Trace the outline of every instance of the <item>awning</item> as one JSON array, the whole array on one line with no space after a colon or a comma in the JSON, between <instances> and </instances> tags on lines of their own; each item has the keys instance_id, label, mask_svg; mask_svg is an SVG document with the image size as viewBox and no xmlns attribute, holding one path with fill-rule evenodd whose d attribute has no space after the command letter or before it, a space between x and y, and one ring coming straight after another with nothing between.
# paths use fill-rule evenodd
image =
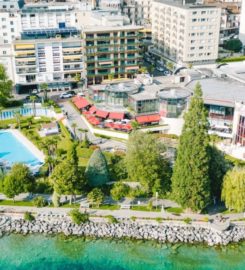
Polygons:
<instances>
[{"instance_id":1,"label":"awning","mask_svg":"<svg viewBox=\"0 0 245 270\"><path fill-rule=\"evenodd\" d=\"M101 118L107 118L107 117L109 113L105 111L99 110L96 111L96 116L100 117Z\"/></svg>"},{"instance_id":2,"label":"awning","mask_svg":"<svg viewBox=\"0 0 245 270\"><path fill-rule=\"evenodd\" d=\"M91 114L94 114L96 111L96 107L93 105L89 110L90 115Z\"/></svg>"},{"instance_id":3,"label":"awning","mask_svg":"<svg viewBox=\"0 0 245 270\"><path fill-rule=\"evenodd\" d=\"M150 123L155 122L159 122L160 120L160 116L159 114L155 114L153 115L138 116L137 115L136 120L139 124Z\"/></svg>"},{"instance_id":4,"label":"awning","mask_svg":"<svg viewBox=\"0 0 245 270\"><path fill-rule=\"evenodd\" d=\"M87 100L87 99L80 97L78 98L74 98L73 101L75 105L78 109L82 109L88 106L89 104L90 106L90 102L88 101Z\"/></svg>"},{"instance_id":5,"label":"awning","mask_svg":"<svg viewBox=\"0 0 245 270\"><path fill-rule=\"evenodd\" d=\"M109 115L108 119L109 117L109 119L120 120L124 119L124 113L116 112L111 112Z\"/></svg>"},{"instance_id":6,"label":"awning","mask_svg":"<svg viewBox=\"0 0 245 270\"><path fill-rule=\"evenodd\" d=\"M96 117L92 116L91 116L87 118L89 122L93 125L97 125L101 123L100 122Z\"/></svg>"}]
</instances>

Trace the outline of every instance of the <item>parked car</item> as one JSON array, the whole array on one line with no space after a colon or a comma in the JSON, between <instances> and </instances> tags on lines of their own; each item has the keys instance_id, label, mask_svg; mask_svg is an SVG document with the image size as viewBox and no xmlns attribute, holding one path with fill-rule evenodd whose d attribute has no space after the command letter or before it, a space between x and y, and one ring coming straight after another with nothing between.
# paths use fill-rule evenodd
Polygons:
<instances>
[{"instance_id":1,"label":"parked car","mask_svg":"<svg viewBox=\"0 0 245 270\"><path fill-rule=\"evenodd\" d=\"M69 90L71 91L67 91L63 93L59 96L61 99L70 98L76 95L75 91Z\"/></svg>"},{"instance_id":2,"label":"parked car","mask_svg":"<svg viewBox=\"0 0 245 270\"><path fill-rule=\"evenodd\" d=\"M161 72L165 71L165 68L161 66L157 66L156 69Z\"/></svg>"},{"instance_id":3,"label":"parked car","mask_svg":"<svg viewBox=\"0 0 245 270\"><path fill-rule=\"evenodd\" d=\"M85 97L85 94L83 92L79 92L78 94L77 92L77 96L84 97Z\"/></svg>"}]
</instances>

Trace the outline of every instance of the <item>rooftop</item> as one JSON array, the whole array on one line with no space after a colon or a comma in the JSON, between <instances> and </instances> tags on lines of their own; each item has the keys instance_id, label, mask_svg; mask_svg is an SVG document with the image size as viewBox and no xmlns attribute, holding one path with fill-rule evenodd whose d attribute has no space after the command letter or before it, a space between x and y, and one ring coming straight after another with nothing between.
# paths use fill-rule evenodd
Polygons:
<instances>
[{"instance_id":1,"label":"rooftop","mask_svg":"<svg viewBox=\"0 0 245 270\"><path fill-rule=\"evenodd\" d=\"M199 81L202 87L203 95L205 104L219 105L221 106L234 107L236 101L245 102L245 84L230 78L205 78L207 79L202 79ZM198 81L194 80L187 84L186 86L189 90L193 92L194 89L197 82Z\"/></svg>"},{"instance_id":2,"label":"rooftop","mask_svg":"<svg viewBox=\"0 0 245 270\"><path fill-rule=\"evenodd\" d=\"M184 1L182 0L154 0L154 2L157 2L172 6L179 7L185 9L191 9L195 8L199 9L204 8L216 8L216 6L214 4L213 6L209 4L210 5L207 5L195 3L197 1L195 0L186 0L184 5Z\"/></svg>"},{"instance_id":3,"label":"rooftop","mask_svg":"<svg viewBox=\"0 0 245 270\"><path fill-rule=\"evenodd\" d=\"M183 99L188 97L191 96L191 92L188 90L184 88L178 87L171 87L173 88L164 89L164 90L159 92L158 95L161 99Z\"/></svg>"},{"instance_id":4,"label":"rooftop","mask_svg":"<svg viewBox=\"0 0 245 270\"><path fill-rule=\"evenodd\" d=\"M137 85L132 82L126 82L122 83L114 84L109 84L106 86L106 90L110 92L122 92L126 93L131 92L135 92L135 93L139 91L139 89L140 85Z\"/></svg>"}]
</instances>

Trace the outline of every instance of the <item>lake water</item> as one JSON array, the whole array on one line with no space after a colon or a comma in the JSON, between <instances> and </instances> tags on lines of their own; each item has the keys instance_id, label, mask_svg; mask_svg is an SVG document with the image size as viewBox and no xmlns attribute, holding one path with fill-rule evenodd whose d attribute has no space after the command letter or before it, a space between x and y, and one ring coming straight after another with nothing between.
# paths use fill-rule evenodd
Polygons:
<instances>
[{"instance_id":1,"label":"lake water","mask_svg":"<svg viewBox=\"0 0 245 270\"><path fill-rule=\"evenodd\" d=\"M11 235L0 238L0 269L9 270L17 269L20 270L41 269L50 270L57 269L62 270L67 269L71 270L75 269L86 270L184 270L188 269L207 270L245 270L245 243L238 245L231 245L227 247L219 248L215 248L191 245L172 245L166 244L162 245L151 242L141 242L98 240L84 240L81 238L66 238L62 236L47 237L42 235L20 236L22 235Z\"/></svg>"}]
</instances>

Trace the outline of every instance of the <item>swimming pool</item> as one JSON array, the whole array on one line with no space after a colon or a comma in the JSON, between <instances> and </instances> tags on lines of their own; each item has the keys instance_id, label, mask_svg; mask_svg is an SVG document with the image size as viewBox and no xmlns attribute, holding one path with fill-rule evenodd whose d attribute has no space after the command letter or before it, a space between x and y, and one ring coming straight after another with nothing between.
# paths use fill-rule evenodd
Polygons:
<instances>
[{"instance_id":1,"label":"swimming pool","mask_svg":"<svg viewBox=\"0 0 245 270\"><path fill-rule=\"evenodd\" d=\"M29 166L30 168L39 167L43 164L43 159L34 154L34 152L29 149L33 146L27 146L25 141L28 141L25 137L18 132L3 130L5 131L0 131L0 162L4 164L6 167L10 167L15 163L23 163ZM29 141L30 145L32 144Z\"/></svg>"}]
</instances>

